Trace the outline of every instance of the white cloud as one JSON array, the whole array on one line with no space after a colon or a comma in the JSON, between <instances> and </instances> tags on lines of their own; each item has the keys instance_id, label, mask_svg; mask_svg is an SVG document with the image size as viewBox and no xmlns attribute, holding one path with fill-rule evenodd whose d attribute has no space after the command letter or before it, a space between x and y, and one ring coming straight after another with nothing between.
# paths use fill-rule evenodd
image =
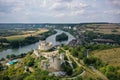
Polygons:
<instances>
[{"instance_id":1,"label":"white cloud","mask_svg":"<svg viewBox=\"0 0 120 80\"><path fill-rule=\"evenodd\" d=\"M85 14L85 10L81 10L77 11L73 11L72 13L69 14L72 16L79 16Z\"/></svg>"},{"instance_id":2,"label":"white cloud","mask_svg":"<svg viewBox=\"0 0 120 80\"><path fill-rule=\"evenodd\" d=\"M49 9L52 10L77 10L87 7L88 5L84 3L80 2L71 2L73 1L65 3L63 2L58 2L58 1L54 3L53 4Z\"/></svg>"},{"instance_id":3,"label":"white cloud","mask_svg":"<svg viewBox=\"0 0 120 80\"><path fill-rule=\"evenodd\" d=\"M112 0L111 2L116 5L120 6L120 0Z\"/></svg>"},{"instance_id":4,"label":"white cloud","mask_svg":"<svg viewBox=\"0 0 120 80\"><path fill-rule=\"evenodd\" d=\"M67 15L63 13L59 13L54 16L56 17L61 17L59 18L64 17Z\"/></svg>"},{"instance_id":5,"label":"white cloud","mask_svg":"<svg viewBox=\"0 0 120 80\"><path fill-rule=\"evenodd\" d=\"M116 15L120 15L120 10L108 10L103 12L106 14L110 14L113 15L111 14Z\"/></svg>"},{"instance_id":6,"label":"white cloud","mask_svg":"<svg viewBox=\"0 0 120 80\"><path fill-rule=\"evenodd\" d=\"M60 3L56 2L58 3L55 3L48 9L53 10L59 11L60 10L64 10L68 9L68 8L67 4Z\"/></svg>"},{"instance_id":7,"label":"white cloud","mask_svg":"<svg viewBox=\"0 0 120 80\"><path fill-rule=\"evenodd\" d=\"M108 1L110 5L111 3L110 7L107 3L105 6L105 1L103 0L0 0L0 18L3 18L0 21L3 20L12 19L10 20L11 22L13 18L13 22L17 20L18 21L20 20L18 19L25 20L37 21L38 18L38 22L44 20L44 22L49 21L54 21L59 20L59 18L63 20L67 20L69 23L70 19L73 20L78 21L82 19L82 18L86 19L87 18L88 20L88 16L93 16L94 19L98 18L98 15L97 17L93 15L100 14L99 16L103 16L104 13L104 16L109 15L109 16L114 15L120 15L120 11L118 7L120 7L120 0L105 0ZM115 7L112 6L114 5ZM119 17L114 17L117 18ZM117 10L116 8L117 6ZM66 18L68 19L65 19Z\"/></svg>"}]
</instances>

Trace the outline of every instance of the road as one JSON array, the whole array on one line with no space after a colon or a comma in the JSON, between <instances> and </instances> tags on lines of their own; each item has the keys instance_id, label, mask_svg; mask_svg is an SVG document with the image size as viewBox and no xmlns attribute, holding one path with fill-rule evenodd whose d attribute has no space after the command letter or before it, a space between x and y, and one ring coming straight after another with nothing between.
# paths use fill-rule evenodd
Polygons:
<instances>
[{"instance_id":1,"label":"road","mask_svg":"<svg viewBox=\"0 0 120 80\"><path fill-rule=\"evenodd\" d=\"M74 79L75 79L81 76L86 72L84 70L82 73L74 77L69 78L65 78L65 80L67 79L71 79L69 80ZM64 79L63 78L63 80L64 80Z\"/></svg>"},{"instance_id":2,"label":"road","mask_svg":"<svg viewBox=\"0 0 120 80\"><path fill-rule=\"evenodd\" d=\"M91 73L93 76L96 76L96 73L100 78L104 80L109 80L109 79L99 71L97 70L92 66L89 68L89 67L85 66L77 61L78 59L76 59L76 57L75 57L70 54L70 52L68 50L65 50L63 49L64 51L66 51L66 56L68 57L68 60L70 60L71 61L70 58L73 59L75 62L79 67L82 67L85 70L83 71L84 72L74 77L68 79L74 79L77 78L79 76L83 75L85 73L86 70L87 72ZM89 53L89 50L87 50L87 58ZM92 68L90 69L90 68ZM93 69L91 70L91 69ZM96 80L97 80L97 79Z\"/></svg>"},{"instance_id":3,"label":"road","mask_svg":"<svg viewBox=\"0 0 120 80\"><path fill-rule=\"evenodd\" d=\"M88 48L86 53L87 59L89 56L89 50Z\"/></svg>"},{"instance_id":4,"label":"road","mask_svg":"<svg viewBox=\"0 0 120 80\"><path fill-rule=\"evenodd\" d=\"M101 73L101 72L94 68L94 66L89 66L92 70L104 80L109 80L106 76Z\"/></svg>"},{"instance_id":5,"label":"road","mask_svg":"<svg viewBox=\"0 0 120 80\"><path fill-rule=\"evenodd\" d=\"M101 79L105 80L109 80L106 76L96 69L95 70L94 66L89 66L100 78L101 76ZM89 49L87 49L87 54L86 56L88 59L89 55Z\"/></svg>"}]
</instances>

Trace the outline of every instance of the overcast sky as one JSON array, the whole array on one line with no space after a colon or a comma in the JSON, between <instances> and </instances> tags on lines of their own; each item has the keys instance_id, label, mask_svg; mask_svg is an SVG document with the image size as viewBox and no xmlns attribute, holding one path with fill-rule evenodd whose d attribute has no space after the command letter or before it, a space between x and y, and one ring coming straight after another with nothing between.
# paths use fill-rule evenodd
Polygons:
<instances>
[{"instance_id":1,"label":"overcast sky","mask_svg":"<svg viewBox=\"0 0 120 80\"><path fill-rule=\"evenodd\" d=\"M0 0L0 23L36 23L73 23L90 22L120 22L120 0Z\"/></svg>"}]
</instances>

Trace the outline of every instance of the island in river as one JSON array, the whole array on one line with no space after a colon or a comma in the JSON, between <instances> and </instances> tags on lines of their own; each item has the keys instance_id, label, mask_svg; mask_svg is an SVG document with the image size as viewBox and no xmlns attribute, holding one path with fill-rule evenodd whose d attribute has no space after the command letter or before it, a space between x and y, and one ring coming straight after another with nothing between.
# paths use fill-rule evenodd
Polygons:
<instances>
[{"instance_id":1,"label":"island in river","mask_svg":"<svg viewBox=\"0 0 120 80\"><path fill-rule=\"evenodd\" d=\"M67 44L73 39L75 39L72 35L67 32L61 30L55 29L57 32L56 34L52 35L47 38L46 39L47 42L52 42L53 46L59 45L62 44ZM34 49L37 49L39 44L39 42L36 42L36 43L29 45L17 48L18 49L7 49L0 52L0 58L4 58L8 55L15 54L15 55L19 55L23 53L26 53ZM61 42L57 42L55 39L56 36L64 32L68 37L68 40L66 41Z\"/></svg>"},{"instance_id":2,"label":"island in river","mask_svg":"<svg viewBox=\"0 0 120 80\"><path fill-rule=\"evenodd\" d=\"M62 33L56 36L56 41L62 42L63 41L67 41L68 40L68 36L64 33Z\"/></svg>"}]
</instances>

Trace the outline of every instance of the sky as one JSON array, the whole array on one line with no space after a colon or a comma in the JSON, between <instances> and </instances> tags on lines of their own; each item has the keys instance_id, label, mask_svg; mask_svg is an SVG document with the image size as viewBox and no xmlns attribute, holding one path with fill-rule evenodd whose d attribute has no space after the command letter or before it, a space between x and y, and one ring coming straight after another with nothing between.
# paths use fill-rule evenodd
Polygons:
<instances>
[{"instance_id":1,"label":"sky","mask_svg":"<svg viewBox=\"0 0 120 80\"><path fill-rule=\"evenodd\" d=\"M74 23L91 22L105 22L120 23L120 0L0 0L0 23Z\"/></svg>"}]
</instances>

